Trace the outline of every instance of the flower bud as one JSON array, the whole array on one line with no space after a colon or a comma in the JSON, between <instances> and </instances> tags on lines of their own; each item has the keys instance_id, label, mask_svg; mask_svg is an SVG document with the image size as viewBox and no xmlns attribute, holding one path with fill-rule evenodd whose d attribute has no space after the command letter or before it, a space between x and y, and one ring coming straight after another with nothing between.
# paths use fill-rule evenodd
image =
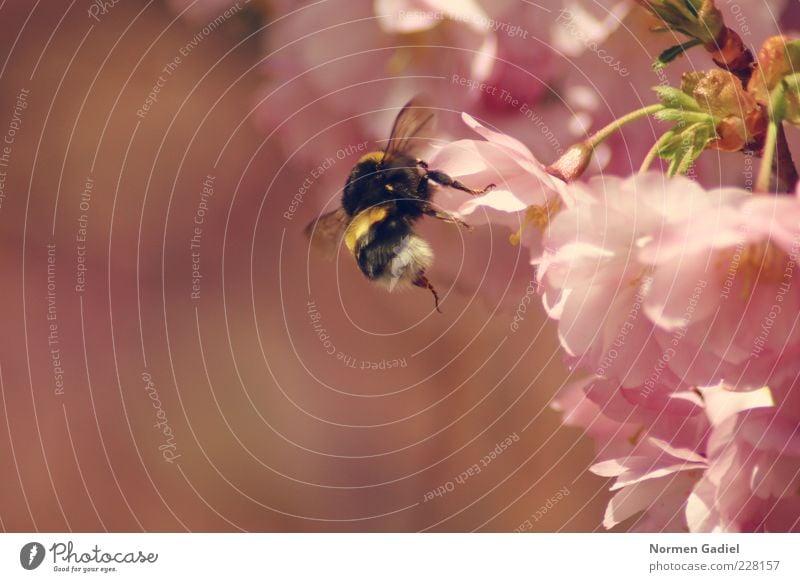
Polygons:
<instances>
[{"instance_id":1,"label":"flower bud","mask_svg":"<svg viewBox=\"0 0 800 582\"><path fill-rule=\"evenodd\" d=\"M555 162L546 168L548 173L566 182L571 182L579 178L586 170L592 158L593 152L592 147L584 143L579 143L572 146Z\"/></svg>"},{"instance_id":2,"label":"flower bud","mask_svg":"<svg viewBox=\"0 0 800 582\"><path fill-rule=\"evenodd\" d=\"M781 117L795 124L800 124L800 86L795 82L796 74L800 69L800 41L792 40L782 36L775 36L766 40L759 51L759 65L748 85L748 91L755 98L757 102L772 110L778 107L783 111ZM786 92L778 92L783 102L779 103L772 103L773 93L780 83L785 83Z\"/></svg>"},{"instance_id":3,"label":"flower bud","mask_svg":"<svg viewBox=\"0 0 800 582\"><path fill-rule=\"evenodd\" d=\"M730 72L721 70L713 70L708 72L695 72L685 74L682 80L682 89L691 95L701 107L719 121L716 127L718 138L709 145L723 151L740 151L749 143L760 137L765 128L760 108L754 98L746 92L739 78Z\"/></svg>"},{"instance_id":4,"label":"flower bud","mask_svg":"<svg viewBox=\"0 0 800 582\"><path fill-rule=\"evenodd\" d=\"M704 44L714 43L725 28L722 14L716 7L713 0L636 0L639 4L652 13L669 29L683 34Z\"/></svg>"},{"instance_id":5,"label":"flower bud","mask_svg":"<svg viewBox=\"0 0 800 582\"><path fill-rule=\"evenodd\" d=\"M745 46L740 36L725 25L723 16L713 0L638 0L638 2L656 16L664 25L661 31L667 30L680 33L688 37L689 41L673 46L662 53L656 62L656 66L662 66L670 62L694 46L702 45L718 66L733 73L745 82L750 78L753 66L753 55Z\"/></svg>"}]
</instances>

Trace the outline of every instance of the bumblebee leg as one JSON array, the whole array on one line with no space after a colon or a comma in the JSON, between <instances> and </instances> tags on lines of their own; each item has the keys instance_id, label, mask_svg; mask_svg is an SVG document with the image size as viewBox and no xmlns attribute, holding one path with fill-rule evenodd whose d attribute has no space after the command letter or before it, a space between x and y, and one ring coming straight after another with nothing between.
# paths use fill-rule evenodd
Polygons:
<instances>
[{"instance_id":1,"label":"bumblebee leg","mask_svg":"<svg viewBox=\"0 0 800 582\"><path fill-rule=\"evenodd\" d=\"M487 192L496 187L495 184L490 184L483 188L479 189L472 189L459 181L452 178L443 172L434 170L427 172L426 177L443 186L449 187L466 192L473 195L479 195Z\"/></svg>"},{"instance_id":2,"label":"bumblebee leg","mask_svg":"<svg viewBox=\"0 0 800 582\"><path fill-rule=\"evenodd\" d=\"M418 166L426 170L428 170L428 163L423 160L418 158L416 161L417 166Z\"/></svg>"},{"instance_id":3,"label":"bumblebee leg","mask_svg":"<svg viewBox=\"0 0 800 582\"><path fill-rule=\"evenodd\" d=\"M451 224L455 224L464 228L469 231L473 231L474 227L453 215L447 212L438 210L427 204L424 211L425 215L430 216Z\"/></svg>"},{"instance_id":4,"label":"bumblebee leg","mask_svg":"<svg viewBox=\"0 0 800 582\"><path fill-rule=\"evenodd\" d=\"M442 313L439 307L439 298L438 294L430 282L425 275L420 275L412 284L416 286L421 288L430 290L434 297L435 303L435 307L437 312Z\"/></svg>"}]
</instances>

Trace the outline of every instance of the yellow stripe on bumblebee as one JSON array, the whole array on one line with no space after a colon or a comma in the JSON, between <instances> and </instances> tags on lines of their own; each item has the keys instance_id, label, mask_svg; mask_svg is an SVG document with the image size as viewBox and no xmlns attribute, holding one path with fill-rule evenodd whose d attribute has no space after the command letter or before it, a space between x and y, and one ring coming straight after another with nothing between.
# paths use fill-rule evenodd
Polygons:
<instances>
[{"instance_id":1,"label":"yellow stripe on bumblebee","mask_svg":"<svg viewBox=\"0 0 800 582\"><path fill-rule=\"evenodd\" d=\"M379 163L383 161L384 155L384 151L374 151L368 153L364 155L358 160L358 164L365 162L374 162Z\"/></svg>"},{"instance_id":2,"label":"yellow stripe on bumblebee","mask_svg":"<svg viewBox=\"0 0 800 582\"><path fill-rule=\"evenodd\" d=\"M369 230L372 225L385 219L388 214L388 209L384 206L374 206L363 211L354 217L348 226L344 238L347 247L351 253L355 253L355 248L358 240L367 235Z\"/></svg>"}]
</instances>

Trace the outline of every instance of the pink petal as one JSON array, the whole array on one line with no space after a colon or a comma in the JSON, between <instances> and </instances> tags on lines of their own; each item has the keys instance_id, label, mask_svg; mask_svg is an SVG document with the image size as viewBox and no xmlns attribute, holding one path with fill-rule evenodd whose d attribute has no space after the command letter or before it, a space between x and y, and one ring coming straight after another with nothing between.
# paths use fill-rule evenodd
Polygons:
<instances>
[{"instance_id":1,"label":"pink petal","mask_svg":"<svg viewBox=\"0 0 800 582\"><path fill-rule=\"evenodd\" d=\"M719 306L719 285L715 273L706 273L707 257L686 257L685 260L677 260L660 266L653 275L652 282L644 305L645 313L655 324L667 331L673 331L689 325L694 321L702 321L711 316Z\"/></svg>"},{"instance_id":2,"label":"pink petal","mask_svg":"<svg viewBox=\"0 0 800 582\"><path fill-rule=\"evenodd\" d=\"M701 463L683 463L659 467L651 470L632 470L626 473L624 480L621 476L609 490L613 491L649 480L656 479L684 471L697 470L704 470L706 467L705 462Z\"/></svg>"},{"instance_id":3,"label":"pink petal","mask_svg":"<svg viewBox=\"0 0 800 582\"><path fill-rule=\"evenodd\" d=\"M521 159L534 160L534 157L528 148L518 140L508 135L491 130L484 126L468 113L464 112L461 117L465 124L488 141L502 146L515 153Z\"/></svg>"},{"instance_id":4,"label":"pink petal","mask_svg":"<svg viewBox=\"0 0 800 582\"><path fill-rule=\"evenodd\" d=\"M710 532L719 531L720 527L720 518L719 511L715 503L716 491L716 487L710 482L704 478L697 484L687 500L686 511L686 516L688 528L692 532Z\"/></svg>"},{"instance_id":5,"label":"pink petal","mask_svg":"<svg viewBox=\"0 0 800 582\"><path fill-rule=\"evenodd\" d=\"M706 413L712 425L716 427L720 425L727 419L744 411L759 408L766 408L773 407L775 403L769 387L763 387L757 390L745 392L735 392L727 389L723 383L716 386L699 388L704 400L706 408Z\"/></svg>"},{"instance_id":6,"label":"pink petal","mask_svg":"<svg viewBox=\"0 0 800 582\"><path fill-rule=\"evenodd\" d=\"M603 523L604 527L609 529L648 507L652 501L662 490L663 484L653 480L648 480L625 488L616 493L609 503L606 510Z\"/></svg>"},{"instance_id":7,"label":"pink petal","mask_svg":"<svg viewBox=\"0 0 800 582\"><path fill-rule=\"evenodd\" d=\"M612 459L596 463L589 467L589 471L599 476L606 477L617 477L629 469L626 465L630 458L624 459Z\"/></svg>"},{"instance_id":8,"label":"pink petal","mask_svg":"<svg viewBox=\"0 0 800 582\"><path fill-rule=\"evenodd\" d=\"M657 447L673 457L694 463L706 464L706 460L704 457L691 450L684 448L673 447L670 443L650 436L648 440Z\"/></svg>"}]
</instances>

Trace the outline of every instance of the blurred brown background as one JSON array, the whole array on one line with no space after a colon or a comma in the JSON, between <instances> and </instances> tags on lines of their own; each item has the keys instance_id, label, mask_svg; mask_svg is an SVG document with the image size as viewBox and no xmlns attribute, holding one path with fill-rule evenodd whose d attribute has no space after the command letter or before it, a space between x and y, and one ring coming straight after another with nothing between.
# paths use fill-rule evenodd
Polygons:
<instances>
[{"instance_id":1,"label":"blurred brown background","mask_svg":"<svg viewBox=\"0 0 800 582\"><path fill-rule=\"evenodd\" d=\"M94 20L88 16L89 2L10 0L0 7L0 136L19 111L0 211L3 292L1 345L0 524L5 531L186 531L349 531L594 530L602 520L606 482L585 472L592 459L591 443L576 430L563 428L547 403L565 379L554 330L531 305L518 332L509 328L528 282L511 276L518 250L504 245L509 272L493 275L510 284L503 304L455 292L446 281L439 284L448 295L442 316L430 313L430 297L417 291L392 296L369 285L349 262L309 261L301 229L320 207L304 204L290 223L280 218L306 172L284 168L280 147L260 134L250 118L257 71L259 15L249 10L208 35L169 75L162 71L203 25L180 19L160 2L121 1ZM329 355L313 328L306 303L311 298L334 347L344 358ZM207 197L195 263L190 245L207 176L213 176L213 195ZM504 241L508 233L483 231L465 251L485 254L485 240ZM361 370L362 363L397 359L406 367ZM84 290L76 287L84 236L86 265ZM484 465L480 462L511 434L513 443ZM165 79L149 110L137 116L161 76ZM202 275L199 298L192 299L193 265ZM460 246L459 237L444 227L433 235ZM570 493L533 519L539 509L565 488ZM482 470L459 483L454 479L477 464ZM446 493L426 501L426 494L442 486ZM23 110L17 95L28 90ZM331 170L344 178L344 164Z\"/></svg>"}]
</instances>

